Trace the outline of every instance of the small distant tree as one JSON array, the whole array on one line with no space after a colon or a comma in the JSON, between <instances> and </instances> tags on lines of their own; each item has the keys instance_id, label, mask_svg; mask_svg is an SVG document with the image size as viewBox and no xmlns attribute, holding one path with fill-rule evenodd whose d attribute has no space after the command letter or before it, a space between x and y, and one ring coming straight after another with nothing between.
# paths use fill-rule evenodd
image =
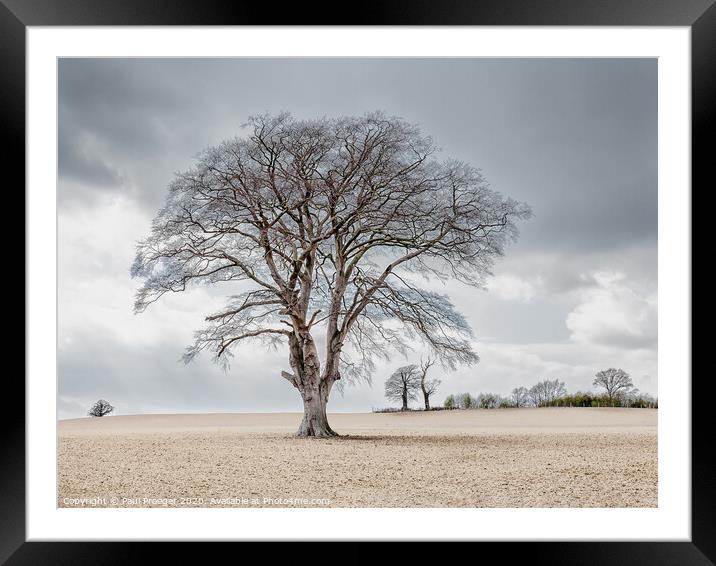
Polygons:
<instances>
[{"instance_id":1,"label":"small distant tree","mask_svg":"<svg viewBox=\"0 0 716 566\"><path fill-rule=\"evenodd\" d=\"M497 408L500 400L498 395L491 393L480 393L476 399L478 408L484 409L488 409Z\"/></svg>"},{"instance_id":2,"label":"small distant tree","mask_svg":"<svg viewBox=\"0 0 716 566\"><path fill-rule=\"evenodd\" d=\"M525 387L517 387L512 390L511 395L511 400L514 407L518 408L527 406L529 402L529 390Z\"/></svg>"},{"instance_id":3,"label":"small distant tree","mask_svg":"<svg viewBox=\"0 0 716 566\"><path fill-rule=\"evenodd\" d=\"M531 387L528 391L528 397L530 402L533 406L538 407L543 403L544 399L544 382L539 382Z\"/></svg>"},{"instance_id":4,"label":"small distant tree","mask_svg":"<svg viewBox=\"0 0 716 566\"><path fill-rule=\"evenodd\" d=\"M634 387L632 388L628 388L622 391L615 396L616 401L619 406L627 407L631 407L640 396L640 392L638 388Z\"/></svg>"},{"instance_id":5,"label":"small distant tree","mask_svg":"<svg viewBox=\"0 0 716 566\"><path fill-rule=\"evenodd\" d=\"M635 408L658 408L658 402L656 398L648 394L639 393L637 397L630 401L630 407Z\"/></svg>"},{"instance_id":6,"label":"small distant tree","mask_svg":"<svg viewBox=\"0 0 716 566\"><path fill-rule=\"evenodd\" d=\"M614 368L610 368L598 372L595 376L593 383L594 387L601 387L605 389L610 406L613 406L614 400L622 393L633 388L633 383L628 373L621 369Z\"/></svg>"},{"instance_id":7,"label":"small distant tree","mask_svg":"<svg viewBox=\"0 0 716 566\"><path fill-rule=\"evenodd\" d=\"M456 407L456 402L454 394L450 394L444 401L444 405L443 403L444 408L449 409L455 409Z\"/></svg>"},{"instance_id":8,"label":"small distant tree","mask_svg":"<svg viewBox=\"0 0 716 566\"><path fill-rule=\"evenodd\" d=\"M534 385L528 392L528 396L533 405L537 407L549 404L553 404L558 399L566 395L566 388L565 384L557 379L553 380L544 380Z\"/></svg>"},{"instance_id":9,"label":"small distant tree","mask_svg":"<svg viewBox=\"0 0 716 566\"><path fill-rule=\"evenodd\" d=\"M428 358L424 361L421 360L421 368L420 366L421 374L420 385L424 400L424 404L425 410L430 410L429 400L431 395L436 392L441 382L439 379L427 379L427 374L429 369L435 363L435 359Z\"/></svg>"},{"instance_id":10,"label":"small distant tree","mask_svg":"<svg viewBox=\"0 0 716 566\"><path fill-rule=\"evenodd\" d=\"M94 417L101 417L105 416L113 411L114 407L110 403L103 399L101 399L94 403L88 412L88 415Z\"/></svg>"},{"instance_id":11,"label":"small distant tree","mask_svg":"<svg viewBox=\"0 0 716 566\"><path fill-rule=\"evenodd\" d=\"M553 380L545 380L543 383L544 390L545 402L550 403L554 402L560 398L566 395L566 388L565 383L558 380L557 378Z\"/></svg>"},{"instance_id":12,"label":"small distant tree","mask_svg":"<svg viewBox=\"0 0 716 566\"><path fill-rule=\"evenodd\" d=\"M401 401L402 405L401 410L408 410L408 400L417 400L421 382L420 373L416 364L411 365L403 366L397 369L388 379L385 384L385 396L387 399Z\"/></svg>"},{"instance_id":13,"label":"small distant tree","mask_svg":"<svg viewBox=\"0 0 716 566\"><path fill-rule=\"evenodd\" d=\"M458 408L466 409L470 409L475 407L476 403L475 399L468 393L464 393L457 396L456 400Z\"/></svg>"}]
</instances>

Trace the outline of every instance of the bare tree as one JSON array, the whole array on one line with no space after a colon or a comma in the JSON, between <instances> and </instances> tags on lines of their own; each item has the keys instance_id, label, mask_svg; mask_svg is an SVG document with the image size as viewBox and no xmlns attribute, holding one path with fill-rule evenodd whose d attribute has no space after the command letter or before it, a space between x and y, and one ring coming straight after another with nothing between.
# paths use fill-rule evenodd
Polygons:
<instances>
[{"instance_id":1,"label":"bare tree","mask_svg":"<svg viewBox=\"0 0 716 566\"><path fill-rule=\"evenodd\" d=\"M593 386L598 387L603 387L606 391L610 405L613 405L614 398L633 387L633 383L628 373L621 369L610 368L605 370L600 371L596 374L593 382Z\"/></svg>"},{"instance_id":2,"label":"bare tree","mask_svg":"<svg viewBox=\"0 0 716 566\"><path fill-rule=\"evenodd\" d=\"M534 406L538 407L544 404L552 402L566 394L566 388L565 384L557 379L553 380L544 380L531 387L528 392L528 396L531 402Z\"/></svg>"},{"instance_id":3,"label":"bare tree","mask_svg":"<svg viewBox=\"0 0 716 566\"><path fill-rule=\"evenodd\" d=\"M634 387L628 387L616 395L621 397L621 400L626 407L630 407L640 398L641 394L638 388Z\"/></svg>"},{"instance_id":4,"label":"bare tree","mask_svg":"<svg viewBox=\"0 0 716 566\"><path fill-rule=\"evenodd\" d=\"M518 408L526 406L529 402L529 390L524 387L517 387L512 390L511 395L511 399L514 406Z\"/></svg>"},{"instance_id":5,"label":"bare tree","mask_svg":"<svg viewBox=\"0 0 716 566\"><path fill-rule=\"evenodd\" d=\"M424 361L422 359L420 368L421 372L421 376L420 385L423 396L425 410L430 410L430 405L429 400L431 395L435 393L442 382L438 379L427 379L427 374L430 368L435 364L436 360L429 357Z\"/></svg>"},{"instance_id":6,"label":"bare tree","mask_svg":"<svg viewBox=\"0 0 716 566\"><path fill-rule=\"evenodd\" d=\"M543 380L544 402L550 403L566 395L566 388L565 383L558 380L558 379L552 380Z\"/></svg>"},{"instance_id":7,"label":"bare tree","mask_svg":"<svg viewBox=\"0 0 716 566\"><path fill-rule=\"evenodd\" d=\"M88 415L94 417L102 417L112 412L114 408L110 403L103 399L101 399L94 403L88 412Z\"/></svg>"},{"instance_id":8,"label":"bare tree","mask_svg":"<svg viewBox=\"0 0 716 566\"><path fill-rule=\"evenodd\" d=\"M385 386L385 395L387 399L401 401L402 405L401 410L408 410L408 401L418 399L418 391L421 385L421 375L416 364L412 364L398 368L386 381Z\"/></svg>"},{"instance_id":9,"label":"bare tree","mask_svg":"<svg viewBox=\"0 0 716 566\"><path fill-rule=\"evenodd\" d=\"M545 394L544 393L544 386L543 382L539 382L531 387L528 391L528 395L530 404L538 408L542 402L543 404Z\"/></svg>"},{"instance_id":10,"label":"bare tree","mask_svg":"<svg viewBox=\"0 0 716 566\"><path fill-rule=\"evenodd\" d=\"M177 175L169 188L168 200L153 222L151 234L139 244L131 275L145 280L136 297L135 312L141 312L166 293L180 292L197 283L240 282L240 292L232 296L226 308L207 317L208 326L199 332L184 356L187 363L205 349L225 365L234 345L251 338L270 344L287 341L289 371L280 373L302 396L304 413L298 436L335 436L328 423L325 408L334 383L369 378L377 358L387 359L391 350L404 351L421 338L444 365L471 364L478 360L469 340L472 330L447 296L418 287L420 275L482 287L494 261L517 234L516 221L530 216L529 208L492 190L476 168L455 160L437 161L435 144L415 126L379 113L336 119L297 120L286 114L249 117L247 138L235 138L203 152L193 168ZM314 336L323 335L326 348L321 356Z\"/></svg>"},{"instance_id":11,"label":"bare tree","mask_svg":"<svg viewBox=\"0 0 716 566\"><path fill-rule=\"evenodd\" d=\"M491 409L499 407L500 400L499 396L495 394L491 393L480 393L476 400L476 404L478 408L483 409Z\"/></svg>"}]
</instances>

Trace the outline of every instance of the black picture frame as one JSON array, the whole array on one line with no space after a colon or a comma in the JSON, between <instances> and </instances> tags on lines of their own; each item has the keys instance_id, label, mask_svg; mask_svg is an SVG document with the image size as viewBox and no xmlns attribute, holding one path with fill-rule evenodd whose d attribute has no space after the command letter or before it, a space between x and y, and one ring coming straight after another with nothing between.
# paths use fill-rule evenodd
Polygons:
<instances>
[{"instance_id":1,"label":"black picture frame","mask_svg":"<svg viewBox=\"0 0 716 566\"><path fill-rule=\"evenodd\" d=\"M288 3L278 6L241 0L153 0L0 0L0 135L4 139L2 159L5 196L20 199L25 182L25 76L25 32L27 26L152 25L420 25L685 26L692 28L692 249L710 251L707 224L696 222L698 214L704 215L709 208L706 201L713 191L710 147L716 123L716 6L713 0L442 0L402 0L364 1L341 13L337 2ZM692 542L540 542L450 543L450 549L437 549L444 556L462 552L467 545L480 544L487 548L468 551L475 560L489 550L516 564L522 560L540 564L714 564L716 560L716 475L709 461L714 363L694 364L705 357L708 335L692 328L692 376L679 376L692 393ZM128 564L155 556L163 563L211 560L214 552L235 552L235 543L210 544L119 542L25 542L25 389L17 374L5 366L5 406L2 412L2 456L0 490L0 562L10 565L33 564ZM425 556L424 543L395 546L382 543L351 543L351 551L295 549L292 544L284 543L271 545L271 561L292 561L309 556L313 564L335 562L339 551L342 562L356 563L395 556L404 561ZM692 321L713 320L713 301L703 301ZM246 546L237 558L268 551L249 548L257 543L238 543ZM707 278L696 279L694 265L691 274L694 292L698 280L705 286Z\"/></svg>"}]
</instances>

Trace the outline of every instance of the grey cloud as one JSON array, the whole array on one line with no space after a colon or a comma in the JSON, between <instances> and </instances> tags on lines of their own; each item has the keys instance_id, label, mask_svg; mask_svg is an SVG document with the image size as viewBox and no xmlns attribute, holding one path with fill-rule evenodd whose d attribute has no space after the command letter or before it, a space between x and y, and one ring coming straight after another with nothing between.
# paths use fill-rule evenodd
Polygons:
<instances>
[{"instance_id":1,"label":"grey cloud","mask_svg":"<svg viewBox=\"0 0 716 566\"><path fill-rule=\"evenodd\" d=\"M110 166L101 155L97 155L90 141L83 141L81 135L63 132L60 137L63 141L58 147L59 174L63 178L83 182L92 186L107 187L105 186L115 187L119 186L123 180L121 173Z\"/></svg>"},{"instance_id":2,"label":"grey cloud","mask_svg":"<svg viewBox=\"0 0 716 566\"><path fill-rule=\"evenodd\" d=\"M193 156L203 148L237 134L248 115L268 111L289 110L300 116L357 114L380 108L420 124L444 148L444 153L479 165L495 188L531 204L536 216L523 227L523 244L535 250L545 246L569 250L584 246L610 248L631 240L656 237L656 60L594 59L215 59L62 59L59 68L61 176L84 172L84 180L100 189L107 184L97 183L97 170L107 168L127 178L126 188L153 210L160 204L173 172L191 166ZM93 157L94 169L78 161L76 145L85 133L106 145ZM111 174L100 175L101 180L117 179Z\"/></svg>"}]
</instances>

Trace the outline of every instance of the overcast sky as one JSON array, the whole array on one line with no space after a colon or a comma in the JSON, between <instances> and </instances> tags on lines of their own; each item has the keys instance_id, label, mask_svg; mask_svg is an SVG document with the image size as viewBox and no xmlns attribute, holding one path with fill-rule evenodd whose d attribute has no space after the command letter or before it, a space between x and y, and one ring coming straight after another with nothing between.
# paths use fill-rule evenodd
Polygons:
<instances>
[{"instance_id":1,"label":"overcast sky","mask_svg":"<svg viewBox=\"0 0 716 566\"><path fill-rule=\"evenodd\" d=\"M439 143L443 156L461 159L479 167L494 189L531 205L535 216L521 225L521 237L496 265L487 291L450 284L444 289L473 326L480 364L451 373L435 369L442 382L436 401L451 393L488 391L506 395L515 387L555 378L565 381L569 390L590 390L595 371L609 367L625 368L641 391L657 394L657 65L655 59L61 59L59 63L59 141L58 218L59 273L58 408L60 418L83 416L91 403L102 396L115 405L117 414L170 412L301 411L300 396L279 374L288 364L284 350L264 351L252 344L237 349L228 374L205 357L186 366L178 360L207 315L224 304L219 291L203 288L165 298L138 316L131 311L138 282L128 276L137 241L146 236L174 173L189 168L199 150L239 134L248 115L286 110L301 118L356 115L379 109L418 124ZM384 405L383 382L395 367L419 360L419 350L407 360L401 356L376 371L372 385L358 385L332 395L328 411L366 411Z\"/></svg>"}]
</instances>

